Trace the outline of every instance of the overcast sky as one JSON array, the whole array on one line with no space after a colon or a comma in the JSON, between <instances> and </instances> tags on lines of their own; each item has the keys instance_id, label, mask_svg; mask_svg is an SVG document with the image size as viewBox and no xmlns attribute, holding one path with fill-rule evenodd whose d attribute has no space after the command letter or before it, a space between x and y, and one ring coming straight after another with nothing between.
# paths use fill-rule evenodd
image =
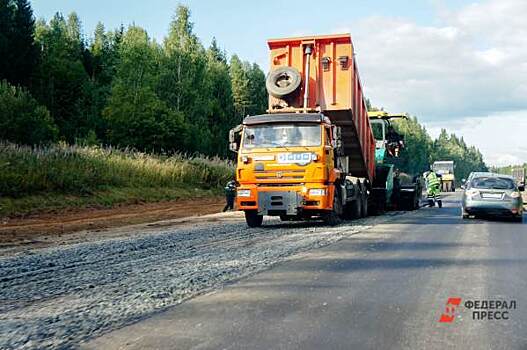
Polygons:
<instances>
[{"instance_id":1,"label":"overcast sky","mask_svg":"<svg viewBox=\"0 0 527 350\"><path fill-rule=\"evenodd\" d=\"M407 112L418 117L427 127L432 136L436 136L442 127L464 137L467 143L475 145L482 151L487 164L498 165L527 162L527 0L499 0L473 1L453 0L377 1L335 0L331 2L309 0L221 1L188 0L180 2L191 8L195 31L206 46L214 35L229 54L236 53L244 59L257 62L267 71L267 38L296 35L350 32L353 38L362 81L367 95L373 104L394 112ZM33 0L36 17L50 18L57 10L66 14L75 10L83 22L88 38L99 20L110 28L135 23L145 28L151 36L161 41L167 31L169 22L178 1L166 0L137 1L133 0Z\"/></svg>"}]
</instances>

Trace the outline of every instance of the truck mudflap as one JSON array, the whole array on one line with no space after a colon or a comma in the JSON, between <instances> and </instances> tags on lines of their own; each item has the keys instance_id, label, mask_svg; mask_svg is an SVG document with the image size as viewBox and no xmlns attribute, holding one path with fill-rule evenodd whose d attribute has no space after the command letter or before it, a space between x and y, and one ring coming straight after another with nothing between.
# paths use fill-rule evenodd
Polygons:
<instances>
[{"instance_id":1,"label":"truck mudflap","mask_svg":"<svg viewBox=\"0 0 527 350\"><path fill-rule=\"evenodd\" d=\"M287 215L297 215L303 203L303 198L301 194L295 191L271 191L267 192L259 192L258 197L258 215L271 215L279 213Z\"/></svg>"}]
</instances>

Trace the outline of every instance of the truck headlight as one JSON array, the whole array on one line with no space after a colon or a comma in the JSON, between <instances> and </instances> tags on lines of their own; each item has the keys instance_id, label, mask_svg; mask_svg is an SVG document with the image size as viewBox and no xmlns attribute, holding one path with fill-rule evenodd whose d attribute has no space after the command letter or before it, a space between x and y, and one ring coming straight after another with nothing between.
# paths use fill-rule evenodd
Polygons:
<instances>
[{"instance_id":1,"label":"truck headlight","mask_svg":"<svg viewBox=\"0 0 527 350\"><path fill-rule=\"evenodd\" d=\"M249 190L238 190L237 192L237 196L240 197L250 197L251 195L251 191Z\"/></svg>"},{"instance_id":2,"label":"truck headlight","mask_svg":"<svg viewBox=\"0 0 527 350\"><path fill-rule=\"evenodd\" d=\"M309 191L309 195L312 196L325 196L326 192L326 190L324 189L310 189Z\"/></svg>"},{"instance_id":3,"label":"truck headlight","mask_svg":"<svg viewBox=\"0 0 527 350\"><path fill-rule=\"evenodd\" d=\"M520 192L514 191L516 192L512 192L510 195L511 198L519 198L520 196Z\"/></svg>"}]
</instances>

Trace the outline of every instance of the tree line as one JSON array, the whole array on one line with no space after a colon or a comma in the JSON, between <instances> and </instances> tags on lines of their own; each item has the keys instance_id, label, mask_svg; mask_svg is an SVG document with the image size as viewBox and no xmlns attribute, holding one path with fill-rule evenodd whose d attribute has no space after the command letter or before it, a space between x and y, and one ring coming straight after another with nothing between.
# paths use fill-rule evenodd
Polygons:
<instances>
[{"instance_id":1,"label":"tree line","mask_svg":"<svg viewBox=\"0 0 527 350\"><path fill-rule=\"evenodd\" d=\"M474 146L467 145L463 138L458 136L453 133L449 135L446 129L442 129L438 138L434 140L428 133L425 127L419 123L418 118L414 116L407 119L396 119L392 122L395 130L404 136L404 147L396 163L396 167L406 173L415 175L430 170L432 164L436 161L454 161L455 165L454 171L456 180L459 184L463 178L467 178L471 171L487 171L488 169L484 161L481 152ZM366 98L366 105L369 111L378 111L384 109L373 106L370 100Z\"/></svg>"},{"instance_id":2,"label":"tree line","mask_svg":"<svg viewBox=\"0 0 527 350\"><path fill-rule=\"evenodd\" d=\"M454 172L457 184L459 184L463 178L467 178L471 171L487 171L487 167L484 161L481 152L474 146L467 145L463 138L453 134L448 134L446 129L442 129L439 136L435 140L431 138L424 126L419 123L416 117L412 117L407 120L400 120L394 123L395 129L404 135L404 139L405 147L401 153L398 166L401 170L410 174L418 174L430 169L430 165L437 161L454 161L455 167Z\"/></svg>"},{"instance_id":3,"label":"tree line","mask_svg":"<svg viewBox=\"0 0 527 350\"><path fill-rule=\"evenodd\" d=\"M225 157L230 156L227 145L228 131L246 116L265 112L267 102L265 75L258 65L243 61L235 55L228 57L215 40L206 49L194 33L188 7L178 6L163 42L159 43L148 35L146 30L136 25L107 30L102 23L97 24L93 34L87 39L78 16L74 12L66 17L57 12L50 20L35 20L29 0L0 0L0 139L22 144L40 144L61 141L72 144L102 144L133 148L144 151L198 153ZM464 140L443 130L437 139L433 140L416 118L394 123L397 130L405 135L406 149L401 153L400 166L402 171L414 174L427 170L434 160L454 160L456 164L456 177L460 179L467 176L470 171L485 170L486 166L478 149L467 145Z\"/></svg>"},{"instance_id":4,"label":"tree line","mask_svg":"<svg viewBox=\"0 0 527 350\"><path fill-rule=\"evenodd\" d=\"M183 5L178 6L163 42L159 43L148 35L146 30L136 25L107 30L102 23L97 24L94 32L87 40L80 20L75 12L67 16L57 13L49 20L35 20L29 0L0 0L0 130L0 139L22 144L40 144L61 141L86 144L108 144L148 151L198 153L223 156L228 156L227 138L228 130L240 122L245 115L263 113L267 104L264 73L257 64L247 62L234 55L229 58L214 39L206 49L194 33L189 9Z\"/></svg>"}]
</instances>

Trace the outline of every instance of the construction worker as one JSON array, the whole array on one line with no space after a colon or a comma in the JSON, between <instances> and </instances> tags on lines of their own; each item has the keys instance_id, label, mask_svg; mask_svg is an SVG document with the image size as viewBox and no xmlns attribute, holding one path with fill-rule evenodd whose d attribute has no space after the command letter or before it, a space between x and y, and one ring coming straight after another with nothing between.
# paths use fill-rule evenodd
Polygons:
<instances>
[{"instance_id":1,"label":"construction worker","mask_svg":"<svg viewBox=\"0 0 527 350\"><path fill-rule=\"evenodd\" d=\"M226 184L225 188L226 204L223 210L223 212L234 209L234 202L236 195L236 183L233 179Z\"/></svg>"},{"instance_id":2,"label":"construction worker","mask_svg":"<svg viewBox=\"0 0 527 350\"><path fill-rule=\"evenodd\" d=\"M436 173L432 170L425 174L425 178L427 190L427 196L430 207L435 206L435 202L437 201L439 207L442 208L442 202L440 198L440 181Z\"/></svg>"}]
</instances>

